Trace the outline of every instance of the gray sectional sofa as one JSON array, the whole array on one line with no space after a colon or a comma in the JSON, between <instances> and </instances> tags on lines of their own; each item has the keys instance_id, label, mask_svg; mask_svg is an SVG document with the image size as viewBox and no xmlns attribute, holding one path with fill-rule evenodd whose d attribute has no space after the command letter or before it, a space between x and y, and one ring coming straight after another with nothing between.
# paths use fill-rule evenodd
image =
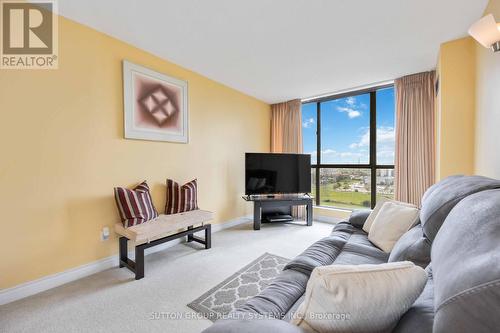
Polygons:
<instances>
[{"instance_id":1,"label":"gray sectional sofa","mask_svg":"<svg viewBox=\"0 0 500 333\"><path fill-rule=\"evenodd\" d=\"M250 299L231 314L232 319L219 320L203 333L239 333L254 332L291 333L305 331L287 322L302 300L310 274L315 267L334 264L372 264L408 260L426 268L429 278L424 290L414 304L402 317L392 331L397 333L418 332L500 332L500 181L480 176L452 176L430 187L423 196L419 223L400 238L390 254L385 253L370 243L362 227L369 211L354 212L349 219L336 225L330 235L316 242L289 263L279 277L259 295Z\"/></svg>"}]
</instances>

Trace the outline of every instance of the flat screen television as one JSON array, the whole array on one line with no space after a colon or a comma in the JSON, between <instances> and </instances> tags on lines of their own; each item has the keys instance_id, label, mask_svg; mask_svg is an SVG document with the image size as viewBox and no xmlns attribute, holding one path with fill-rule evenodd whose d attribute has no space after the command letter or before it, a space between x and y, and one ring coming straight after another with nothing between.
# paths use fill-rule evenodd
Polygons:
<instances>
[{"instance_id":1,"label":"flat screen television","mask_svg":"<svg viewBox=\"0 0 500 333\"><path fill-rule=\"evenodd\" d=\"M246 153L245 158L245 195L268 194L286 194L311 193L311 158L309 154L253 153Z\"/></svg>"}]
</instances>

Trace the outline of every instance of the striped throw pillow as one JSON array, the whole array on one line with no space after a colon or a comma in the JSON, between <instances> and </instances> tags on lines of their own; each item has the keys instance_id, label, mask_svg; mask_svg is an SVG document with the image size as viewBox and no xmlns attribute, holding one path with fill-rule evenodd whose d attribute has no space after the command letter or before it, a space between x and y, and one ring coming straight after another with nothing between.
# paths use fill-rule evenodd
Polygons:
<instances>
[{"instance_id":1,"label":"striped throw pillow","mask_svg":"<svg viewBox=\"0 0 500 333\"><path fill-rule=\"evenodd\" d=\"M181 186L176 182L168 178L166 184L167 185L166 198L165 214L175 214L179 213L198 209L197 200L197 180L195 179Z\"/></svg>"},{"instance_id":2,"label":"striped throw pillow","mask_svg":"<svg viewBox=\"0 0 500 333\"><path fill-rule=\"evenodd\" d=\"M121 219L121 220L125 228L140 224L158 217L158 213L153 205L150 193L149 187L145 181L131 190L126 188L118 187L114 188L116 204L117 204Z\"/></svg>"}]
</instances>

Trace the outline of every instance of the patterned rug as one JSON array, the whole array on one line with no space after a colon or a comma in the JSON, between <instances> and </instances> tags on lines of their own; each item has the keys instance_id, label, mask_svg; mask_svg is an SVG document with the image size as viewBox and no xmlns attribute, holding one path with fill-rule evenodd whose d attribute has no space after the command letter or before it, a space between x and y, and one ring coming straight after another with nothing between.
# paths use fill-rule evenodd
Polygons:
<instances>
[{"instance_id":1,"label":"patterned rug","mask_svg":"<svg viewBox=\"0 0 500 333\"><path fill-rule=\"evenodd\" d=\"M198 312L211 321L215 321L232 311L244 303L250 298L257 295L273 281L281 272L284 267L290 260L273 254L266 253L261 256L213 288L208 291L187 306Z\"/></svg>"}]
</instances>

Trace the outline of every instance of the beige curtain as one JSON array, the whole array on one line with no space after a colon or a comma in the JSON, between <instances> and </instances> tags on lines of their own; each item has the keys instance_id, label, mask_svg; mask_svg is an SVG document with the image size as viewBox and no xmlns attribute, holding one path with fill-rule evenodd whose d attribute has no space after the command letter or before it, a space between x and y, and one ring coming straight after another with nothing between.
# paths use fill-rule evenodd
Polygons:
<instances>
[{"instance_id":1,"label":"beige curtain","mask_svg":"<svg viewBox=\"0 0 500 333\"><path fill-rule=\"evenodd\" d=\"M292 101L271 105L271 152L282 153L302 153L301 101L299 100L292 100Z\"/></svg>"},{"instance_id":2,"label":"beige curtain","mask_svg":"<svg viewBox=\"0 0 500 333\"><path fill-rule=\"evenodd\" d=\"M396 145L395 168L395 192L396 200L412 203L420 206L422 196L426 189L434 183L435 177L435 120L434 116L435 112L435 72L426 72L400 78L395 81L396 99Z\"/></svg>"},{"instance_id":3,"label":"beige curtain","mask_svg":"<svg viewBox=\"0 0 500 333\"><path fill-rule=\"evenodd\" d=\"M301 102L299 99L271 105L271 152L280 153L302 153L303 149L302 142L302 127ZM292 211L295 218L305 218L305 207L294 207Z\"/></svg>"}]
</instances>

